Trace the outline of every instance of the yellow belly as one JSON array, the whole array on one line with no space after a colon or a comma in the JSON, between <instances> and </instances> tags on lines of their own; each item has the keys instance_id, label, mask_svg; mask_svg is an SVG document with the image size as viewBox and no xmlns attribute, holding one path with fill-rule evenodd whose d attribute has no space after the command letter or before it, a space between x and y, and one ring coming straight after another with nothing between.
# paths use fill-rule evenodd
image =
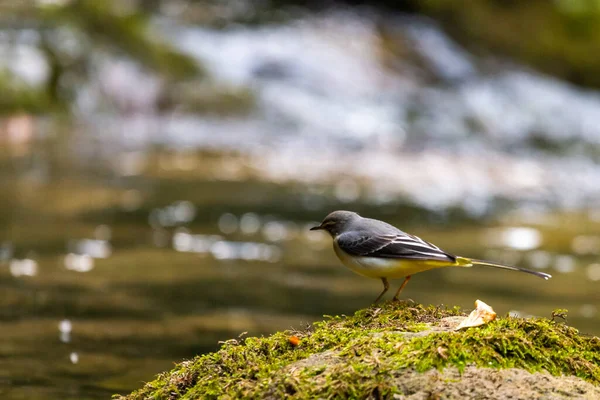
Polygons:
<instances>
[{"instance_id":1,"label":"yellow belly","mask_svg":"<svg viewBox=\"0 0 600 400\"><path fill-rule=\"evenodd\" d=\"M372 257L358 256L351 256L340 249L335 240L334 243L334 251L344 265L356 273L371 278L387 278L394 279L401 278L428 270L443 267L454 266L452 262L427 260L408 260Z\"/></svg>"}]
</instances>

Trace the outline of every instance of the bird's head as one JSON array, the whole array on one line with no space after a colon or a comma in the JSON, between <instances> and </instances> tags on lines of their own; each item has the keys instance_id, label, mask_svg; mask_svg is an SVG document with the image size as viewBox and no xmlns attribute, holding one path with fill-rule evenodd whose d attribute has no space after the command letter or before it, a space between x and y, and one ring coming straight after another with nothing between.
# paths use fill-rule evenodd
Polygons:
<instances>
[{"instance_id":1,"label":"bird's head","mask_svg":"<svg viewBox=\"0 0 600 400\"><path fill-rule=\"evenodd\" d=\"M311 230L324 230L330 233L332 237L335 237L341 233L345 231L346 227L353 222L361 218L357 213L349 211L343 211L339 210L331 213L325 217L321 224L310 229Z\"/></svg>"}]
</instances>

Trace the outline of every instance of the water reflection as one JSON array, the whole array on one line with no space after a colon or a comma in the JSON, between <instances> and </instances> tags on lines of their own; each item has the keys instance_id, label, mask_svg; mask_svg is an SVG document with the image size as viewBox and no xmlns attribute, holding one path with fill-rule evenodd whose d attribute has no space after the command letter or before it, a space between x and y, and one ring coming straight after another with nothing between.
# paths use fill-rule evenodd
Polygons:
<instances>
[{"instance_id":1,"label":"water reflection","mask_svg":"<svg viewBox=\"0 0 600 400\"><path fill-rule=\"evenodd\" d=\"M152 210L149 217L149 222L152 227L171 227L190 222L196 217L196 208L190 201L178 201L166 207Z\"/></svg>"},{"instance_id":2,"label":"water reflection","mask_svg":"<svg viewBox=\"0 0 600 400\"><path fill-rule=\"evenodd\" d=\"M600 237L597 236L579 235L573 238L571 246L574 252L580 254L600 254Z\"/></svg>"},{"instance_id":3,"label":"water reflection","mask_svg":"<svg viewBox=\"0 0 600 400\"><path fill-rule=\"evenodd\" d=\"M281 259L281 251L277 246L254 242L238 242L223 240L223 236L215 235L190 234L185 229L179 229L173 236L173 248L177 251L183 252L210 253L216 260L233 260L237 259L246 260L255 260L275 263Z\"/></svg>"},{"instance_id":4,"label":"water reflection","mask_svg":"<svg viewBox=\"0 0 600 400\"><path fill-rule=\"evenodd\" d=\"M528 261L530 265L537 269L544 269L549 268L552 261L552 256L549 252L541 250L530 252L527 256Z\"/></svg>"},{"instance_id":5,"label":"water reflection","mask_svg":"<svg viewBox=\"0 0 600 400\"><path fill-rule=\"evenodd\" d=\"M238 220L236 216L230 213L226 213L221 215L218 221L218 226L221 232L225 234L230 234L235 232L238 228Z\"/></svg>"},{"instance_id":6,"label":"water reflection","mask_svg":"<svg viewBox=\"0 0 600 400\"><path fill-rule=\"evenodd\" d=\"M86 255L92 258L108 258L112 252L112 248L110 244L107 240L93 239L81 239L79 240L73 240L69 241L67 247L73 251L77 253L82 255Z\"/></svg>"},{"instance_id":7,"label":"water reflection","mask_svg":"<svg viewBox=\"0 0 600 400\"><path fill-rule=\"evenodd\" d=\"M205 253L209 252L212 246L223 239L221 236L215 235L193 235L184 229L178 229L176 233L173 236L173 247L176 251L185 252L190 252Z\"/></svg>"},{"instance_id":8,"label":"water reflection","mask_svg":"<svg viewBox=\"0 0 600 400\"><path fill-rule=\"evenodd\" d=\"M58 324L60 342L67 343L71 342L71 338L72 324L70 320L65 319L65 320L60 321L59 326Z\"/></svg>"},{"instance_id":9,"label":"water reflection","mask_svg":"<svg viewBox=\"0 0 600 400\"><path fill-rule=\"evenodd\" d=\"M26 258L28 259L12 259L9 264L9 269L11 274L16 277L25 276L33 276L37 275L38 271L38 264L35 260Z\"/></svg>"},{"instance_id":10,"label":"water reflection","mask_svg":"<svg viewBox=\"0 0 600 400\"><path fill-rule=\"evenodd\" d=\"M246 213L241 216L240 221L240 228L241 232L247 235L251 235L257 233L261 227L261 223L260 219L258 215L254 213Z\"/></svg>"},{"instance_id":11,"label":"water reflection","mask_svg":"<svg viewBox=\"0 0 600 400\"><path fill-rule=\"evenodd\" d=\"M585 318L592 318L596 316L597 310L597 306L592 304L584 304L580 307L579 311L580 315L584 317Z\"/></svg>"},{"instance_id":12,"label":"water reflection","mask_svg":"<svg viewBox=\"0 0 600 400\"><path fill-rule=\"evenodd\" d=\"M94 261L92 257L88 254L79 254L69 253L65 258L64 262L65 268L73 271L80 272L88 272L92 270L94 266Z\"/></svg>"},{"instance_id":13,"label":"water reflection","mask_svg":"<svg viewBox=\"0 0 600 400\"><path fill-rule=\"evenodd\" d=\"M600 264L595 263L587 266L586 272L588 279L589 279L593 281L599 281L600 279Z\"/></svg>"},{"instance_id":14,"label":"water reflection","mask_svg":"<svg viewBox=\"0 0 600 400\"><path fill-rule=\"evenodd\" d=\"M542 238L540 232L536 229L528 227L503 227L505 228L492 229L488 231L485 237L484 245L491 246L502 246L518 250L530 250L538 248L542 242Z\"/></svg>"},{"instance_id":15,"label":"water reflection","mask_svg":"<svg viewBox=\"0 0 600 400\"><path fill-rule=\"evenodd\" d=\"M554 263L554 269L560 273L572 273L575 269L575 264L576 264L575 260L572 256L566 255L556 255Z\"/></svg>"}]
</instances>

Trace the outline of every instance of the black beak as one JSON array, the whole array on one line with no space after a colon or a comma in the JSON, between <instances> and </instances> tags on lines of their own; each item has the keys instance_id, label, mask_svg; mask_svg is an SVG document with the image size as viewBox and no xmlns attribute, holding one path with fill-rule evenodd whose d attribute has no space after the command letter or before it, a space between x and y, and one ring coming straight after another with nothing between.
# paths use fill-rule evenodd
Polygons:
<instances>
[{"instance_id":1,"label":"black beak","mask_svg":"<svg viewBox=\"0 0 600 400\"><path fill-rule=\"evenodd\" d=\"M322 225L318 225L320 226L317 226L310 228L310 231L321 230L323 229Z\"/></svg>"}]
</instances>

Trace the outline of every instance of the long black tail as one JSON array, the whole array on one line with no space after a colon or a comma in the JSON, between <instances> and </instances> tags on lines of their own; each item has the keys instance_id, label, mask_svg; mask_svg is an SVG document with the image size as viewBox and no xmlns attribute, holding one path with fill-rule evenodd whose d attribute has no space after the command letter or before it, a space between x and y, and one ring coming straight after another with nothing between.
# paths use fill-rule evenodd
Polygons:
<instances>
[{"instance_id":1,"label":"long black tail","mask_svg":"<svg viewBox=\"0 0 600 400\"><path fill-rule=\"evenodd\" d=\"M467 258L457 257L457 260L461 265L463 260L468 260L472 265L477 266L481 266L490 267L508 270L518 271L528 273L547 280L552 277L550 274L545 273L517 267L513 266L509 266L487 261Z\"/></svg>"}]
</instances>

